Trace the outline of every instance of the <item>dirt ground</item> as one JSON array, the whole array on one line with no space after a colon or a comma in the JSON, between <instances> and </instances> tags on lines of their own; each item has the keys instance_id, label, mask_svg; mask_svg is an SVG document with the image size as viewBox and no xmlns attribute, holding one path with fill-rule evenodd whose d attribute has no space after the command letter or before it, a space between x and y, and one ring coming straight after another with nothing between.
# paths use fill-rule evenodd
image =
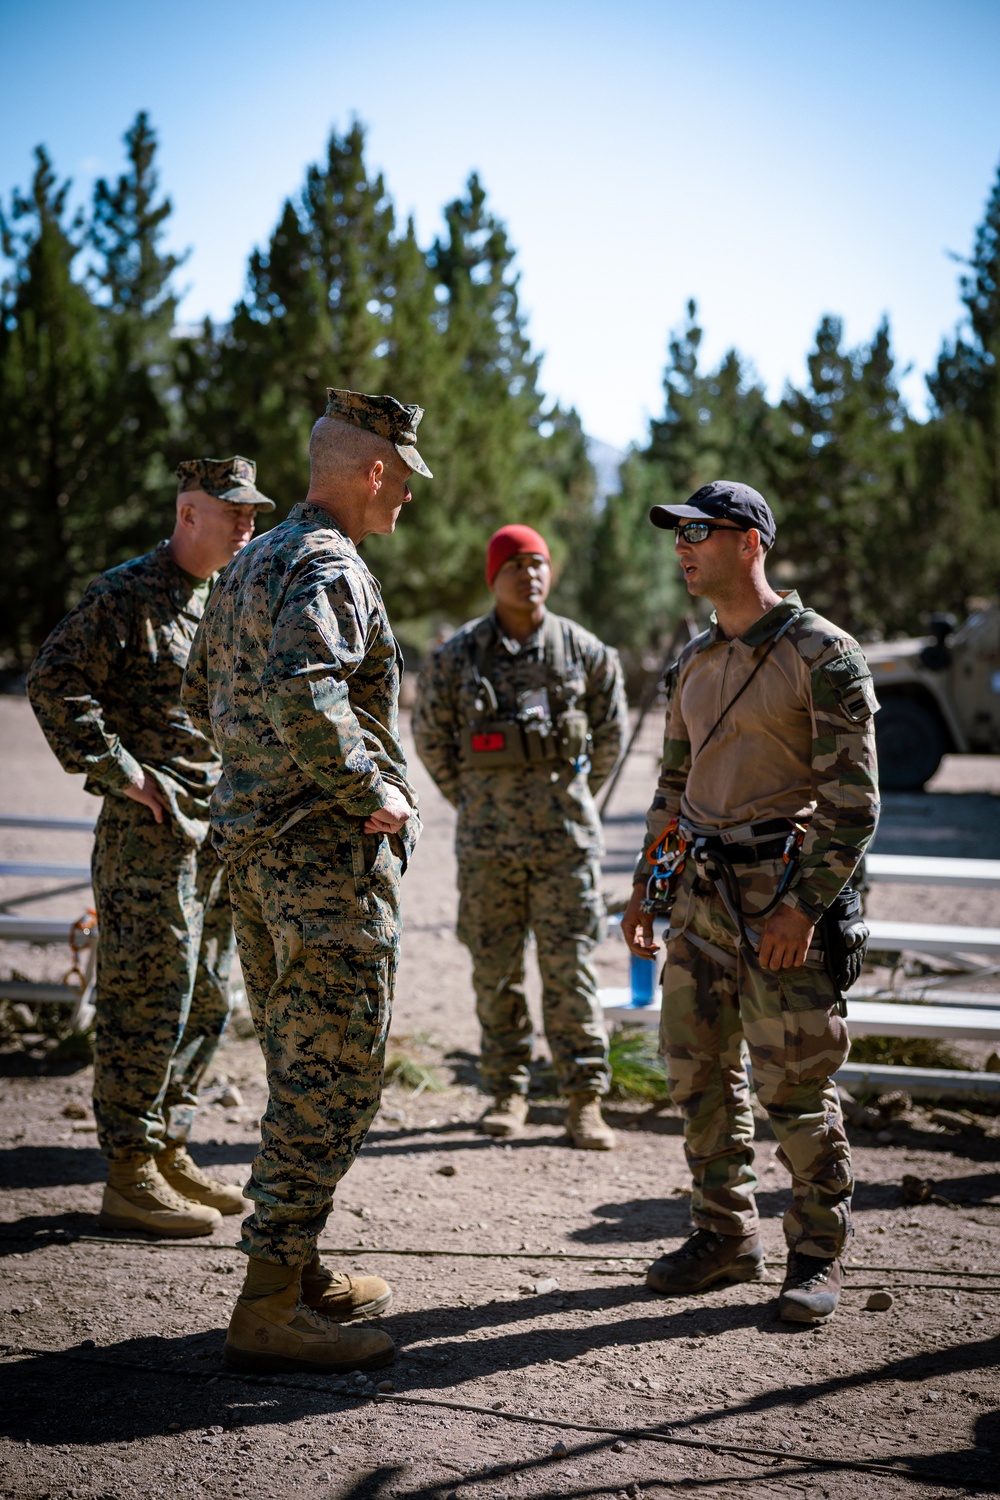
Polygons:
<instances>
[{"instance_id":1,"label":"dirt ground","mask_svg":"<svg viewBox=\"0 0 1000 1500\"><path fill-rule=\"evenodd\" d=\"M343 1183L322 1246L332 1264L387 1276L396 1298L383 1323L401 1349L386 1393L361 1380L235 1378L220 1371L221 1344L242 1269L233 1219L210 1239L178 1245L97 1239L94 1223L104 1175L89 1107L90 1069L22 1046L0 1053L0 1494L20 1497L327 1497L331 1500L494 1500L524 1496L913 1497L995 1493L1000 1486L1000 1255L1000 1138L936 1126L923 1108L879 1131L851 1128L859 1186L847 1285L836 1320L815 1331L778 1322L773 1305L784 1253L779 1219L789 1194L766 1123L760 1122L758 1160L769 1282L686 1299L658 1299L642 1286L645 1263L688 1232L687 1181L678 1116L623 1104L608 1111L621 1136L617 1152L587 1155L566 1147L559 1103L541 1096L524 1139L502 1146L476 1134L475 1043L467 956L454 937L453 815L416 765L427 828L404 887L406 928L393 1037L441 1069L443 1092L390 1089L359 1159ZM883 851L1000 856L1000 760L949 759L927 796L892 799L878 839ZM195 1130L197 1159L234 1183L245 1180L266 1092L256 1042L231 1034ZM23 699L0 698L0 751L6 776L0 811L93 817L98 807L49 755ZM623 779L609 823L608 891L623 893L654 773L656 730L651 725ZM996 895L878 887L870 908L877 915L996 924ZM83 864L90 848L86 835L0 830L0 858ZM0 971L61 978L63 954L0 946ZM599 951L602 984L626 984L626 951L614 936ZM943 1202L906 1206L900 1186L904 1173L932 1180ZM83 891L17 910L74 917L87 903ZM888 1311L865 1309L873 1289L893 1293ZM26 887L0 881L0 902ZM243 1103L222 1103L226 1085L237 1088Z\"/></svg>"}]
</instances>

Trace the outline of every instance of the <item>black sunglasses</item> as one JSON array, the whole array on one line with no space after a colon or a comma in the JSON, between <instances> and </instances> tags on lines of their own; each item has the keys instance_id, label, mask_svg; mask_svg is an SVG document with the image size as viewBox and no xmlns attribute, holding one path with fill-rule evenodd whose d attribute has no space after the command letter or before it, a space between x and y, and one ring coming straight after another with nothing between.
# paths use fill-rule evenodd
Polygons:
<instances>
[{"instance_id":1,"label":"black sunglasses","mask_svg":"<svg viewBox=\"0 0 1000 1500\"><path fill-rule=\"evenodd\" d=\"M697 544L706 540L711 532L718 531L742 531L743 528L707 522L692 521L685 524L674 527L675 538L680 539L689 544Z\"/></svg>"}]
</instances>

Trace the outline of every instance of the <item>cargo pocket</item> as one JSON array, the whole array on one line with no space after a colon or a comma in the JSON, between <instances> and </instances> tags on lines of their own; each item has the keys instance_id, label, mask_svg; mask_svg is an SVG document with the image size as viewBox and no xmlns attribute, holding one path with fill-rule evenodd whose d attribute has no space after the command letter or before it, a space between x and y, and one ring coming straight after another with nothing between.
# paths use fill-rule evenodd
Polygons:
<instances>
[{"instance_id":1,"label":"cargo pocket","mask_svg":"<svg viewBox=\"0 0 1000 1500\"><path fill-rule=\"evenodd\" d=\"M391 1014L391 995L396 963L395 926L382 929L376 924L327 923L312 921L303 923L304 962L314 975L315 1013L308 1024L329 1033L333 1047L330 1056L341 1072L366 1078L379 1071Z\"/></svg>"},{"instance_id":2,"label":"cargo pocket","mask_svg":"<svg viewBox=\"0 0 1000 1500\"><path fill-rule=\"evenodd\" d=\"M356 971L356 985L354 1001L348 1022L340 1061L343 1071L364 1077L375 1071L381 1078L383 1054L391 1016L391 997L395 971L395 956L384 956L359 965Z\"/></svg>"},{"instance_id":3,"label":"cargo pocket","mask_svg":"<svg viewBox=\"0 0 1000 1500\"><path fill-rule=\"evenodd\" d=\"M777 971L776 976L781 994L782 1010L797 1012L829 1008L839 1004L839 998L824 967L810 962L797 968Z\"/></svg>"}]
</instances>

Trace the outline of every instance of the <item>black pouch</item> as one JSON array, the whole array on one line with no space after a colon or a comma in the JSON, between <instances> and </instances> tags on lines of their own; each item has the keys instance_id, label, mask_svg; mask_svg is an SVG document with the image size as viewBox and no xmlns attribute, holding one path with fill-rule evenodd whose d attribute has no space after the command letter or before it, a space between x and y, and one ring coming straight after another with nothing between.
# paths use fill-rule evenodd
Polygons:
<instances>
[{"instance_id":1,"label":"black pouch","mask_svg":"<svg viewBox=\"0 0 1000 1500\"><path fill-rule=\"evenodd\" d=\"M855 985L860 977L869 939L869 930L863 918L861 892L846 886L822 916L820 924L821 942L826 970L842 1001L841 1013L844 1013L843 995Z\"/></svg>"}]
</instances>

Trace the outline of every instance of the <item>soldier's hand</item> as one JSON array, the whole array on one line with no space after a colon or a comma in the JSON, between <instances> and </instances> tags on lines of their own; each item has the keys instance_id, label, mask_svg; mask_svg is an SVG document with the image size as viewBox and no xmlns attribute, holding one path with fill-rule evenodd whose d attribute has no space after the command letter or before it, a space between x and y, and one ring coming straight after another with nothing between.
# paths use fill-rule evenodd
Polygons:
<instances>
[{"instance_id":1,"label":"soldier's hand","mask_svg":"<svg viewBox=\"0 0 1000 1500\"><path fill-rule=\"evenodd\" d=\"M385 800L382 807L372 814L363 825L365 833L389 834L398 832L413 813L410 804L396 787L387 783L385 787Z\"/></svg>"},{"instance_id":2,"label":"soldier's hand","mask_svg":"<svg viewBox=\"0 0 1000 1500\"><path fill-rule=\"evenodd\" d=\"M782 903L765 919L759 947L758 956L761 968L775 970L799 967L803 965L814 934L815 924L802 912Z\"/></svg>"},{"instance_id":3,"label":"soldier's hand","mask_svg":"<svg viewBox=\"0 0 1000 1500\"><path fill-rule=\"evenodd\" d=\"M621 920L621 931L630 952L639 957L652 959L659 950L659 946L653 939L653 920L650 914L642 911L641 906L645 893L645 885L635 885L631 897Z\"/></svg>"},{"instance_id":4,"label":"soldier's hand","mask_svg":"<svg viewBox=\"0 0 1000 1500\"><path fill-rule=\"evenodd\" d=\"M124 795L137 802L149 808L157 824L162 824L164 820L164 815L169 813L169 806L156 783L144 774L141 784L131 785L124 789Z\"/></svg>"}]
</instances>

